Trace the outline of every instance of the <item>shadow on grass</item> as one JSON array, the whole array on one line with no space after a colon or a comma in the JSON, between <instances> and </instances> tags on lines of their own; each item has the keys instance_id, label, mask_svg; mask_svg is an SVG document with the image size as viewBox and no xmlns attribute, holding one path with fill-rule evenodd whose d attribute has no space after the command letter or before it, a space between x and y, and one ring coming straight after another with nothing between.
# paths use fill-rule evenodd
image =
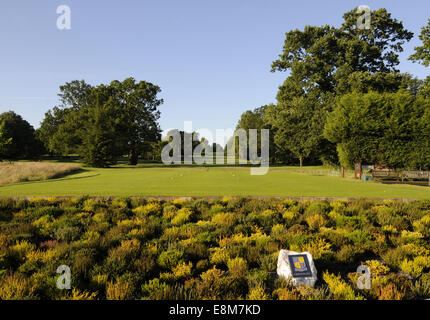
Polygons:
<instances>
[{"instance_id":1,"label":"shadow on grass","mask_svg":"<svg viewBox=\"0 0 430 320\"><path fill-rule=\"evenodd\" d=\"M45 180L41 180L25 181L14 183L12 184L0 185L0 188L5 187L17 185L29 184L46 183L60 181L78 180L83 179L95 177L100 175L100 173L95 173L92 175L85 176L81 177L72 177L72 176L83 173L91 171L86 169L81 168L81 169L74 170L73 172L65 173L60 174L53 177Z\"/></svg>"}]
</instances>

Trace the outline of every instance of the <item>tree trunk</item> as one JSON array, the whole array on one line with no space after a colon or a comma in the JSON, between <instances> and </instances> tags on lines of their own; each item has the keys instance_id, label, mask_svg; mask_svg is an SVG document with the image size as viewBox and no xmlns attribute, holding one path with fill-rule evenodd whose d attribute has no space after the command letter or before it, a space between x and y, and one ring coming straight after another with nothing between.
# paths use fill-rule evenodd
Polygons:
<instances>
[{"instance_id":1,"label":"tree trunk","mask_svg":"<svg viewBox=\"0 0 430 320\"><path fill-rule=\"evenodd\" d=\"M301 157L299 157L300 165L301 168L303 165L303 158Z\"/></svg>"},{"instance_id":2,"label":"tree trunk","mask_svg":"<svg viewBox=\"0 0 430 320\"><path fill-rule=\"evenodd\" d=\"M131 149L130 147L129 156L129 165L137 165L138 161L138 156L134 147L132 147Z\"/></svg>"}]
</instances>

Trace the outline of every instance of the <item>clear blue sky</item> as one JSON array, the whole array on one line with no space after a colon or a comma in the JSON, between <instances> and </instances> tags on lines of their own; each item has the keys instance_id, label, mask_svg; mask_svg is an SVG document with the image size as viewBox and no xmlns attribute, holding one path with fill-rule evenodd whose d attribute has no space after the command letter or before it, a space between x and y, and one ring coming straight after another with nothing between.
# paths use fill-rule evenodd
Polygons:
<instances>
[{"instance_id":1,"label":"clear blue sky","mask_svg":"<svg viewBox=\"0 0 430 320\"><path fill-rule=\"evenodd\" d=\"M183 121L191 120L195 129L200 128L219 129L234 128L242 112L275 101L278 85L285 79L286 74L269 72L271 63L281 53L285 32L297 28L301 29L306 25L340 25L343 13L363 3L374 9L385 7L397 18L403 21L407 29L415 33L415 38L406 46L400 69L424 79L430 70L405 60L415 46L419 44L418 33L430 17L430 0L395 1L391 0L359 1L346 0L308 1L272 0L111 0L2 0L0 4L0 38L1 44L0 75L0 112L13 109L37 128L47 110L58 104L57 94L59 85L75 79L83 79L93 85L124 79L131 76L139 80L147 80L162 87L161 97L166 101L161 108L160 124L163 130L170 128L183 128ZM62 4L71 6L72 29L60 31L56 26L56 7Z\"/></svg>"}]
</instances>

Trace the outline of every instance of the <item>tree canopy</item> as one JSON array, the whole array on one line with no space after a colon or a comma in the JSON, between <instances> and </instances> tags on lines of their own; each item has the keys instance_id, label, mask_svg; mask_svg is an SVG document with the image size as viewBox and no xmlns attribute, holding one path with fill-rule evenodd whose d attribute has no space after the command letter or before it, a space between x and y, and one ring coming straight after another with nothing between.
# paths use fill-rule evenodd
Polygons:
<instances>
[{"instance_id":1,"label":"tree canopy","mask_svg":"<svg viewBox=\"0 0 430 320\"><path fill-rule=\"evenodd\" d=\"M75 152L81 155L85 162L90 165L103 167L112 164L119 155L128 154L130 164L137 164L138 156L149 144L160 140L160 129L157 121L160 115L158 108L164 101L156 97L160 91L160 87L145 81L136 82L132 77L122 81L113 81L107 85L92 86L82 81L72 81L60 87L60 97L62 104L47 112L38 133L48 150L52 153L66 154Z\"/></svg>"},{"instance_id":2,"label":"tree canopy","mask_svg":"<svg viewBox=\"0 0 430 320\"><path fill-rule=\"evenodd\" d=\"M43 152L43 148L39 140L35 136L35 130L30 124L19 115L12 111L10 111L0 114L0 120L1 128L0 139L1 151L0 158L13 160L14 159L23 159L34 158L38 156Z\"/></svg>"}]
</instances>

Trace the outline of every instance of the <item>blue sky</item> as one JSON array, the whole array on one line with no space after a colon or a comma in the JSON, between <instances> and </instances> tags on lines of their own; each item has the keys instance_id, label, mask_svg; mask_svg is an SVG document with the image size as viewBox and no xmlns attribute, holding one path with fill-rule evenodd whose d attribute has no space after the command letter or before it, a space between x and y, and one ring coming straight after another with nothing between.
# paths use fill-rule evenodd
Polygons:
<instances>
[{"instance_id":1,"label":"blue sky","mask_svg":"<svg viewBox=\"0 0 430 320\"><path fill-rule=\"evenodd\" d=\"M313 1L267 0L124 0L120 1L94 0L3 0L0 4L0 38L1 44L0 75L0 112L13 110L21 115L37 128L47 110L58 104L57 94L59 85L75 79L83 79L93 85L132 77L159 85L162 89L161 96L166 101L161 108L160 124L163 130L170 128L183 128L183 121L193 121L193 128L223 129L234 128L242 112L275 101L276 93L286 74L270 72L271 63L281 53L285 32L297 28L301 29L306 25L340 25L343 13L359 5L367 5L374 9L385 7L397 18L403 21L407 29L415 33L415 37L405 48L400 69L422 78L430 74L430 69L405 61L415 45L419 45L418 35L421 27L425 25L430 17L430 0L395 1L391 0L362 1L342 0ZM58 30L56 26L57 15L56 8L63 4L71 6L72 30Z\"/></svg>"}]
</instances>

